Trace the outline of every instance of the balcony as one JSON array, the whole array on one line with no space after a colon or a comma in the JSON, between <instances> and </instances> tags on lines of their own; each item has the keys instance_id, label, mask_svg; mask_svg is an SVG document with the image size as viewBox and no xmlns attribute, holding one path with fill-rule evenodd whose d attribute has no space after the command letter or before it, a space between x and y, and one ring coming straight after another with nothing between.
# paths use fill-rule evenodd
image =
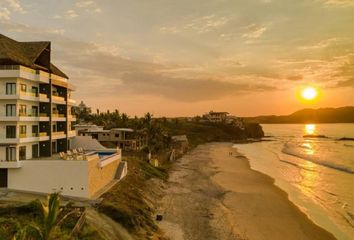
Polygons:
<instances>
[{"instance_id":1,"label":"balcony","mask_svg":"<svg viewBox=\"0 0 354 240\"><path fill-rule=\"evenodd\" d=\"M66 118L64 114L61 114L57 111L53 111L52 116L52 121L66 121Z\"/></svg>"},{"instance_id":2,"label":"balcony","mask_svg":"<svg viewBox=\"0 0 354 240\"><path fill-rule=\"evenodd\" d=\"M76 135L76 131L75 130L71 130L69 131L68 132L68 137L75 137Z\"/></svg>"},{"instance_id":3,"label":"balcony","mask_svg":"<svg viewBox=\"0 0 354 240\"><path fill-rule=\"evenodd\" d=\"M53 92L52 97L52 102L58 104L66 104L65 98L60 96L59 95L57 92Z\"/></svg>"},{"instance_id":4,"label":"balcony","mask_svg":"<svg viewBox=\"0 0 354 240\"><path fill-rule=\"evenodd\" d=\"M47 95L42 93L40 93L39 96L39 101L42 102L49 102L49 99Z\"/></svg>"},{"instance_id":5,"label":"balcony","mask_svg":"<svg viewBox=\"0 0 354 240\"><path fill-rule=\"evenodd\" d=\"M45 113L40 113L39 116L39 121L49 121L49 116Z\"/></svg>"},{"instance_id":6,"label":"balcony","mask_svg":"<svg viewBox=\"0 0 354 240\"><path fill-rule=\"evenodd\" d=\"M40 117L37 115L35 115L21 112L17 115L13 116L0 116L0 121L4 121L11 122L15 121L24 122L29 122L33 121L35 122L40 120ZM49 122L49 117L48 120Z\"/></svg>"},{"instance_id":7,"label":"balcony","mask_svg":"<svg viewBox=\"0 0 354 240\"><path fill-rule=\"evenodd\" d=\"M47 132L40 132L39 135L39 141L44 141L49 140L49 136L48 136Z\"/></svg>"},{"instance_id":8,"label":"balcony","mask_svg":"<svg viewBox=\"0 0 354 240\"><path fill-rule=\"evenodd\" d=\"M37 81L38 78L35 70L25 67L18 65L4 65L0 66L0 79L1 77L12 78L21 78L34 81Z\"/></svg>"},{"instance_id":9,"label":"balcony","mask_svg":"<svg viewBox=\"0 0 354 240\"><path fill-rule=\"evenodd\" d=\"M27 134L25 133L20 133L19 136L21 138L27 138Z\"/></svg>"},{"instance_id":10,"label":"balcony","mask_svg":"<svg viewBox=\"0 0 354 240\"><path fill-rule=\"evenodd\" d=\"M66 135L64 131L54 131L56 132L52 132L52 138L53 140L57 139L66 138Z\"/></svg>"},{"instance_id":11,"label":"balcony","mask_svg":"<svg viewBox=\"0 0 354 240\"><path fill-rule=\"evenodd\" d=\"M76 100L69 98L68 101L68 105L73 106L77 106L76 101Z\"/></svg>"}]
</instances>

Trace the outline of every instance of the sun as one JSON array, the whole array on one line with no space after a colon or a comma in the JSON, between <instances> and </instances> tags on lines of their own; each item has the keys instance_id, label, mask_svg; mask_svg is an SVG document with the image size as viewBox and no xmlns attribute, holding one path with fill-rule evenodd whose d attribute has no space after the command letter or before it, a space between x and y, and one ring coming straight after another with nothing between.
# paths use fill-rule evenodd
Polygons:
<instances>
[{"instance_id":1,"label":"sun","mask_svg":"<svg viewBox=\"0 0 354 240\"><path fill-rule=\"evenodd\" d=\"M318 90L316 88L312 87L307 87L303 89L301 93L302 98L306 100L311 100L315 99L318 95Z\"/></svg>"}]
</instances>

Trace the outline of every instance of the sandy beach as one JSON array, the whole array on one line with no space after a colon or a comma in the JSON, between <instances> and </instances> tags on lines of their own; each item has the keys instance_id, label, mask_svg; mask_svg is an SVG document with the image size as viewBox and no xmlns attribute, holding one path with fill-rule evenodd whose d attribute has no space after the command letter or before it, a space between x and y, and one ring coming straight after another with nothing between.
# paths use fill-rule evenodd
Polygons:
<instances>
[{"instance_id":1,"label":"sandy beach","mask_svg":"<svg viewBox=\"0 0 354 240\"><path fill-rule=\"evenodd\" d=\"M236 149L232 149L232 143L212 143L199 146L181 159L173 166L170 177L165 190L165 196L161 199L159 212L165 216L159 225L169 238L173 240L216 239L226 240L231 239L280 239L295 240L302 239L317 240L335 239L333 235L315 224L292 203L288 199L287 194L273 184L273 179L263 174L251 169L247 158L238 153Z\"/></svg>"}]
</instances>

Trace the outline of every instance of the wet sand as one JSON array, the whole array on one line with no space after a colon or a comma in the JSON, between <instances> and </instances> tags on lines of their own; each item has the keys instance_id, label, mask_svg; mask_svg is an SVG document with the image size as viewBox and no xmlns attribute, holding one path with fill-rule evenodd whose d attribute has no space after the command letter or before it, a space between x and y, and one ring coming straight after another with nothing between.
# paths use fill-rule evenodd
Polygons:
<instances>
[{"instance_id":1,"label":"wet sand","mask_svg":"<svg viewBox=\"0 0 354 240\"><path fill-rule=\"evenodd\" d=\"M158 224L171 240L182 240L219 239L223 240L234 239L255 239L290 240L294 239L322 240L335 239L333 235L316 225L292 203L288 199L287 194L275 186L272 178L251 169L248 160L234 149L231 143L210 143L198 147L182 158L173 166L165 192L165 196L161 199L159 212L163 214L164 219Z\"/></svg>"}]
</instances>

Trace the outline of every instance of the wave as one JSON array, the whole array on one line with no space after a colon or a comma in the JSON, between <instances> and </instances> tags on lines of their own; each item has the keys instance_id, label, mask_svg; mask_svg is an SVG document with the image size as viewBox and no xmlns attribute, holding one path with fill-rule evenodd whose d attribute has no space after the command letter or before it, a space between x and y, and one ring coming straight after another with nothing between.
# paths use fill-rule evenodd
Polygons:
<instances>
[{"instance_id":1,"label":"wave","mask_svg":"<svg viewBox=\"0 0 354 240\"><path fill-rule=\"evenodd\" d=\"M332 163L333 162L322 161L315 156L302 153L296 150L297 145L293 145L296 147L291 146L291 144L287 143L285 143L283 148L282 151L283 153L303 159L322 166L340 171L351 174L354 174L354 170L346 166L338 164Z\"/></svg>"}]
</instances>

